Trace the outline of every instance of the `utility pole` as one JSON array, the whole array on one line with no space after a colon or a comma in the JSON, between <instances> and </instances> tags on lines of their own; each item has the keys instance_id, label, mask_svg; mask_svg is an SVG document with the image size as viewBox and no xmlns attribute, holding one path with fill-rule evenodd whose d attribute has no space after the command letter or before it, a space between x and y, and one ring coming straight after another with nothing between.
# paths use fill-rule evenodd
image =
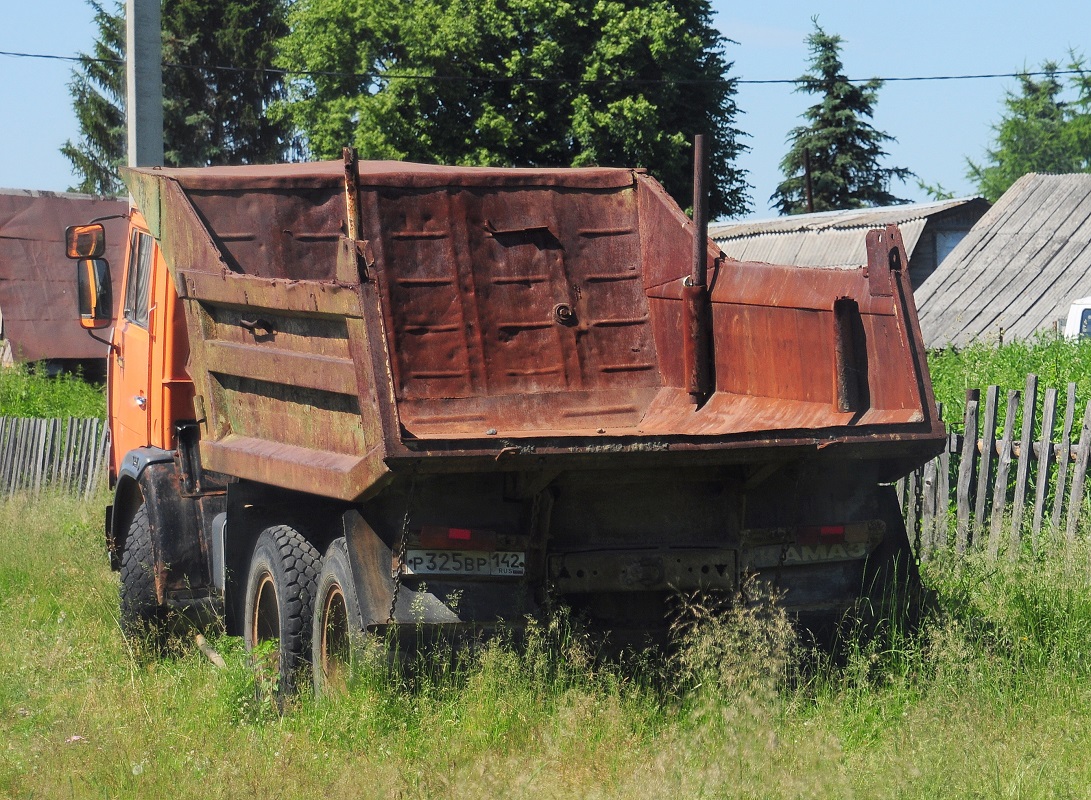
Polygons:
<instances>
[{"instance_id":1,"label":"utility pole","mask_svg":"<svg viewBox=\"0 0 1091 800\"><path fill-rule=\"evenodd\" d=\"M126 86L127 162L129 166L162 166L164 161L162 83L161 0L126 0Z\"/></svg>"}]
</instances>

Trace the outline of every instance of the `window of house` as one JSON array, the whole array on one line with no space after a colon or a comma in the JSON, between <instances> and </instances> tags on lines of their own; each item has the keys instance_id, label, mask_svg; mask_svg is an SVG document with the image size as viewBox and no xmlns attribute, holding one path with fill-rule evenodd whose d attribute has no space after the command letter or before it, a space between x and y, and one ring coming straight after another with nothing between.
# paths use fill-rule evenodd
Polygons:
<instances>
[{"instance_id":1,"label":"window of house","mask_svg":"<svg viewBox=\"0 0 1091 800\"><path fill-rule=\"evenodd\" d=\"M966 236L969 231L961 230L954 231L937 231L935 235L936 257L936 265L941 264L944 260Z\"/></svg>"}]
</instances>

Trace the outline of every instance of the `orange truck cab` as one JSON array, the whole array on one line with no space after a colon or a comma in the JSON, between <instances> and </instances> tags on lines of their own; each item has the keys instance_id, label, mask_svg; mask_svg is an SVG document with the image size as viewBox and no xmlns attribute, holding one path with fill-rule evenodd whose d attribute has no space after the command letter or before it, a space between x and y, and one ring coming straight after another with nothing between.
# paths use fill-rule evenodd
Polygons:
<instances>
[{"instance_id":1,"label":"orange truck cab","mask_svg":"<svg viewBox=\"0 0 1091 800\"><path fill-rule=\"evenodd\" d=\"M349 150L343 162L190 169L123 170L134 204L119 317L113 319L101 224L69 229L68 255L77 260L81 322L89 329L112 327L108 388L114 496L105 531L113 565L121 574L121 620L127 632L158 627L171 612L220 617L249 644L275 639L285 691L311 668L318 691L343 671L348 644L360 635L408 636L518 626L556 601L568 603L623 642L663 636L670 597L680 591L737 591L749 575L777 584L802 626L831 626L863 596L910 597L917 573L892 483L939 452L947 437L935 408L900 235L895 227L867 232L868 263L851 269L819 269L728 260L645 171L624 169L491 169L358 161Z\"/></svg>"}]
</instances>

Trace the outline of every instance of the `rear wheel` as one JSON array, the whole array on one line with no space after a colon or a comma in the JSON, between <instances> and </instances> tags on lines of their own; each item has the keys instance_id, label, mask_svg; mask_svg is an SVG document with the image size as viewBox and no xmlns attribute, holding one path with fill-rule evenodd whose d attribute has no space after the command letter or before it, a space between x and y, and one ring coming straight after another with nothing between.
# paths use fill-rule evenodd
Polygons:
<instances>
[{"instance_id":1,"label":"rear wheel","mask_svg":"<svg viewBox=\"0 0 1091 800\"><path fill-rule=\"evenodd\" d=\"M359 615L357 599L349 562L346 542L343 537L333 541L326 552L317 586L316 603L312 632L312 660L315 691L319 695L331 695L345 692L349 682L354 642L359 632Z\"/></svg>"},{"instance_id":2,"label":"rear wheel","mask_svg":"<svg viewBox=\"0 0 1091 800\"><path fill-rule=\"evenodd\" d=\"M320 556L315 547L293 528L281 525L267 529L257 539L251 561L246 590L244 618L245 622L244 637L247 648L251 650L265 642L276 643L266 655L265 666L275 682L272 688L278 698L296 691L298 673L307 666L307 634L311 629L313 606Z\"/></svg>"}]
</instances>

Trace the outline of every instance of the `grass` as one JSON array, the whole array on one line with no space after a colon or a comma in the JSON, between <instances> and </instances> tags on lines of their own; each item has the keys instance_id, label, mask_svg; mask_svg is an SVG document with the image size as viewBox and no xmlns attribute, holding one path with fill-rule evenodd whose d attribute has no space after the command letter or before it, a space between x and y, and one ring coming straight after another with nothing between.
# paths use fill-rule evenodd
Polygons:
<instances>
[{"instance_id":1,"label":"grass","mask_svg":"<svg viewBox=\"0 0 1091 800\"><path fill-rule=\"evenodd\" d=\"M77 376L66 374L50 378L41 365L19 364L9 368L0 368L0 416L48 418L63 417L105 417L105 397L103 389L83 381Z\"/></svg>"},{"instance_id":2,"label":"grass","mask_svg":"<svg viewBox=\"0 0 1091 800\"><path fill-rule=\"evenodd\" d=\"M1083 414L1087 398L1091 396L1091 339L1067 340L1052 334L1044 334L1034 339L1009 343L998 347L989 343L977 343L960 350L948 349L929 352L928 362L937 401L944 405L944 422L960 425L962 421L966 390L972 388L984 389L987 385L997 385L1004 389L1025 389L1027 373L1036 373L1039 378L1039 391L1043 393L1046 386L1059 389L1059 401L1063 406L1067 384L1074 381L1077 385L1077 425Z\"/></svg>"},{"instance_id":3,"label":"grass","mask_svg":"<svg viewBox=\"0 0 1091 800\"><path fill-rule=\"evenodd\" d=\"M0 796L7 797L485 797L976 797L1085 797L1091 774L1084 750L1091 733L1091 589L1088 546L1054 547L1046 557L1015 562L941 558L929 562L926 578L937 594L937 611L916 635L893 629L871 640L848 635L833 659L809 653L775 605L715 608L693 603L672 658L601 664L592 657L597 643L562 619L537 627L523 649L497 643L473 654L436 660L407 674L390 672L384 659L363 659L345 696L321 702L304 693L280 716L259 687L238 639L209 637L228 665L219 671L185 637L161 660L127 644L118 629L116 583L103 554L100 499L87 503L55 496L35 501L20 496L0 505L0 770Z\"/></svg>"}]
</instances>

